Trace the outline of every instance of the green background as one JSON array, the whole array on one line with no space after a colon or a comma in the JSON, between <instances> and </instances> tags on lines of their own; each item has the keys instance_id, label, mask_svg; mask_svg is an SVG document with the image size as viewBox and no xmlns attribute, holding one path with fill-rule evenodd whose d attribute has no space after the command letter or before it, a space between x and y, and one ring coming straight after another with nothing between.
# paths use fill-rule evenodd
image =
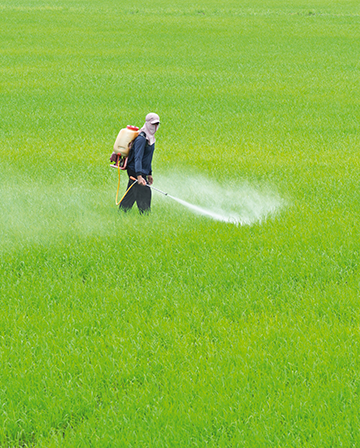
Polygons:
<instances>
[{"instance_id":1,"label":"green background","mask_svg":"<svg viewBox=\"0 0 360 448\"><path fill-rule=\"evenodd\" d=\"M230 446L348 447L360 444L359 415L360 370L359 345L359 68L360 6L358 1L184 1L32 1L1 1L0 6L0 157L0 445L5 447ZM211 182L236 196L243 186L276 193L283 201L278 213L250 226L235 226L198 216L161 196L155 196L151 216L119 215L114 203L118 175L107 164L117 132L127 124L142 125L147 112L157 112L161 118L153 166L155 182L166 179L161 186L186 198L189 184Z\"/></svg>"}]
</instances>

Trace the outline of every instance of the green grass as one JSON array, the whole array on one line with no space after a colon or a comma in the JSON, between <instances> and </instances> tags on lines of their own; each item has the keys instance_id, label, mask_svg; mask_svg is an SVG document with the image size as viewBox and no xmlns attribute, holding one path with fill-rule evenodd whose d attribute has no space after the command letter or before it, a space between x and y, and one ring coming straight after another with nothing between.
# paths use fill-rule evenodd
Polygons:
<instances>
[{"instance_id":1,"label":"green grass","mask_svg":"<svg viewBox=\"0 0 360 448\"><path fill-rule=\"evenodd\" d=\"M0 1L0 157L0 446L7 447L206 447L354 447L360 444L359 395L360 391L359 208L359 67L360 7L358 1L229 1L225 5L213 0L172 2L72 1ZM274 194L283 202L277 213L249 226L233 226L193 214L162 196L155 196L151 216L119 215L114 204L118 176L108 168L108 161L118 130L128 124L143 125L144 116L152 110L161 116L153 167L155 184L189 201L195 187L209 184L233 192L234 201L245 188ZM179 176L188 180L179 185Z\"/></svg>"}]
</instances>

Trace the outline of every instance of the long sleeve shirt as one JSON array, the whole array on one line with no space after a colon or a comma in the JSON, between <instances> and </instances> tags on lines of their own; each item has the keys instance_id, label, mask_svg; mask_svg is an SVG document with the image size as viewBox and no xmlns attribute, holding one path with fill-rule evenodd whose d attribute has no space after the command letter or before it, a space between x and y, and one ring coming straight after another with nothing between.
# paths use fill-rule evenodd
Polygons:
<instances>
[{"instance_id":1,"label":"long sleeve shirt","mask_svg":"<svg viewBox=\"0 0 360 448\"><path fill-rule=\"evenodd\" d=\"M135 140L131 149L130 154L128 159L127 168L136 174L136 176L146 176L152 174L152 161L153 155L155 148L155 144L149 145L145 137L141 133Z\"/></svg>"}]
</instances>

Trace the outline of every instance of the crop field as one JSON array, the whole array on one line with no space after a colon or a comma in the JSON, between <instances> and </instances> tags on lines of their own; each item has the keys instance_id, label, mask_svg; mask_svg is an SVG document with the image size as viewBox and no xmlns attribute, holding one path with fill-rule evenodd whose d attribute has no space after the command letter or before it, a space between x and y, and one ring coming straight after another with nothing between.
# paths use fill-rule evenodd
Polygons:
<instances>
[{"instance_id":1,"label":"crop field","mask_svg":"<svg viewBox=\"0 0 360 448\"><path fill-rule=\"evenodd\" d=\"M358 0L181 0L134 0L0 0L0 447L360 447L360 156L360 4ZM161 119L153 162L154 186L187 203L181 203L154 191L151 214L140 216L135 206L128 214L120 214L115 204L117 171L109 167L109 159L118 130L130 124L141 127L148 112L157 112ZM128 177L122 173L120 193L124 194Z\"/></svg>"}]
</instances>

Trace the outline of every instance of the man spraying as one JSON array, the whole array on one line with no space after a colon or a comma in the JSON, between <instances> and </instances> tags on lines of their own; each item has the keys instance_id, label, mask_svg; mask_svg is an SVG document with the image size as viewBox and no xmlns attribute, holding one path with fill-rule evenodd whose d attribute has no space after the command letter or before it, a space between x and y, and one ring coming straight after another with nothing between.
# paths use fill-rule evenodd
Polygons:
<instances>
[{"instance_id":1,"label":"man spraying","mask_svg":"<svg viewBox=\"0 0 360 448\"><path fill-rule=\"evenodd\" d=\"M128 192L120 202L119 209L125 212L132 208L135 201L140 213L149 212L151 205L151 190L147 185L153 185L152 168L152 160L155 147L155 134L160 124L160 120L158 115L154 113L149 113L146 117L144 126L140 129L138 137L133 142L132 147L128 158L127 167L127 171L129 178L129 182L127 187Z\"/></svg>"}]
</instances>

